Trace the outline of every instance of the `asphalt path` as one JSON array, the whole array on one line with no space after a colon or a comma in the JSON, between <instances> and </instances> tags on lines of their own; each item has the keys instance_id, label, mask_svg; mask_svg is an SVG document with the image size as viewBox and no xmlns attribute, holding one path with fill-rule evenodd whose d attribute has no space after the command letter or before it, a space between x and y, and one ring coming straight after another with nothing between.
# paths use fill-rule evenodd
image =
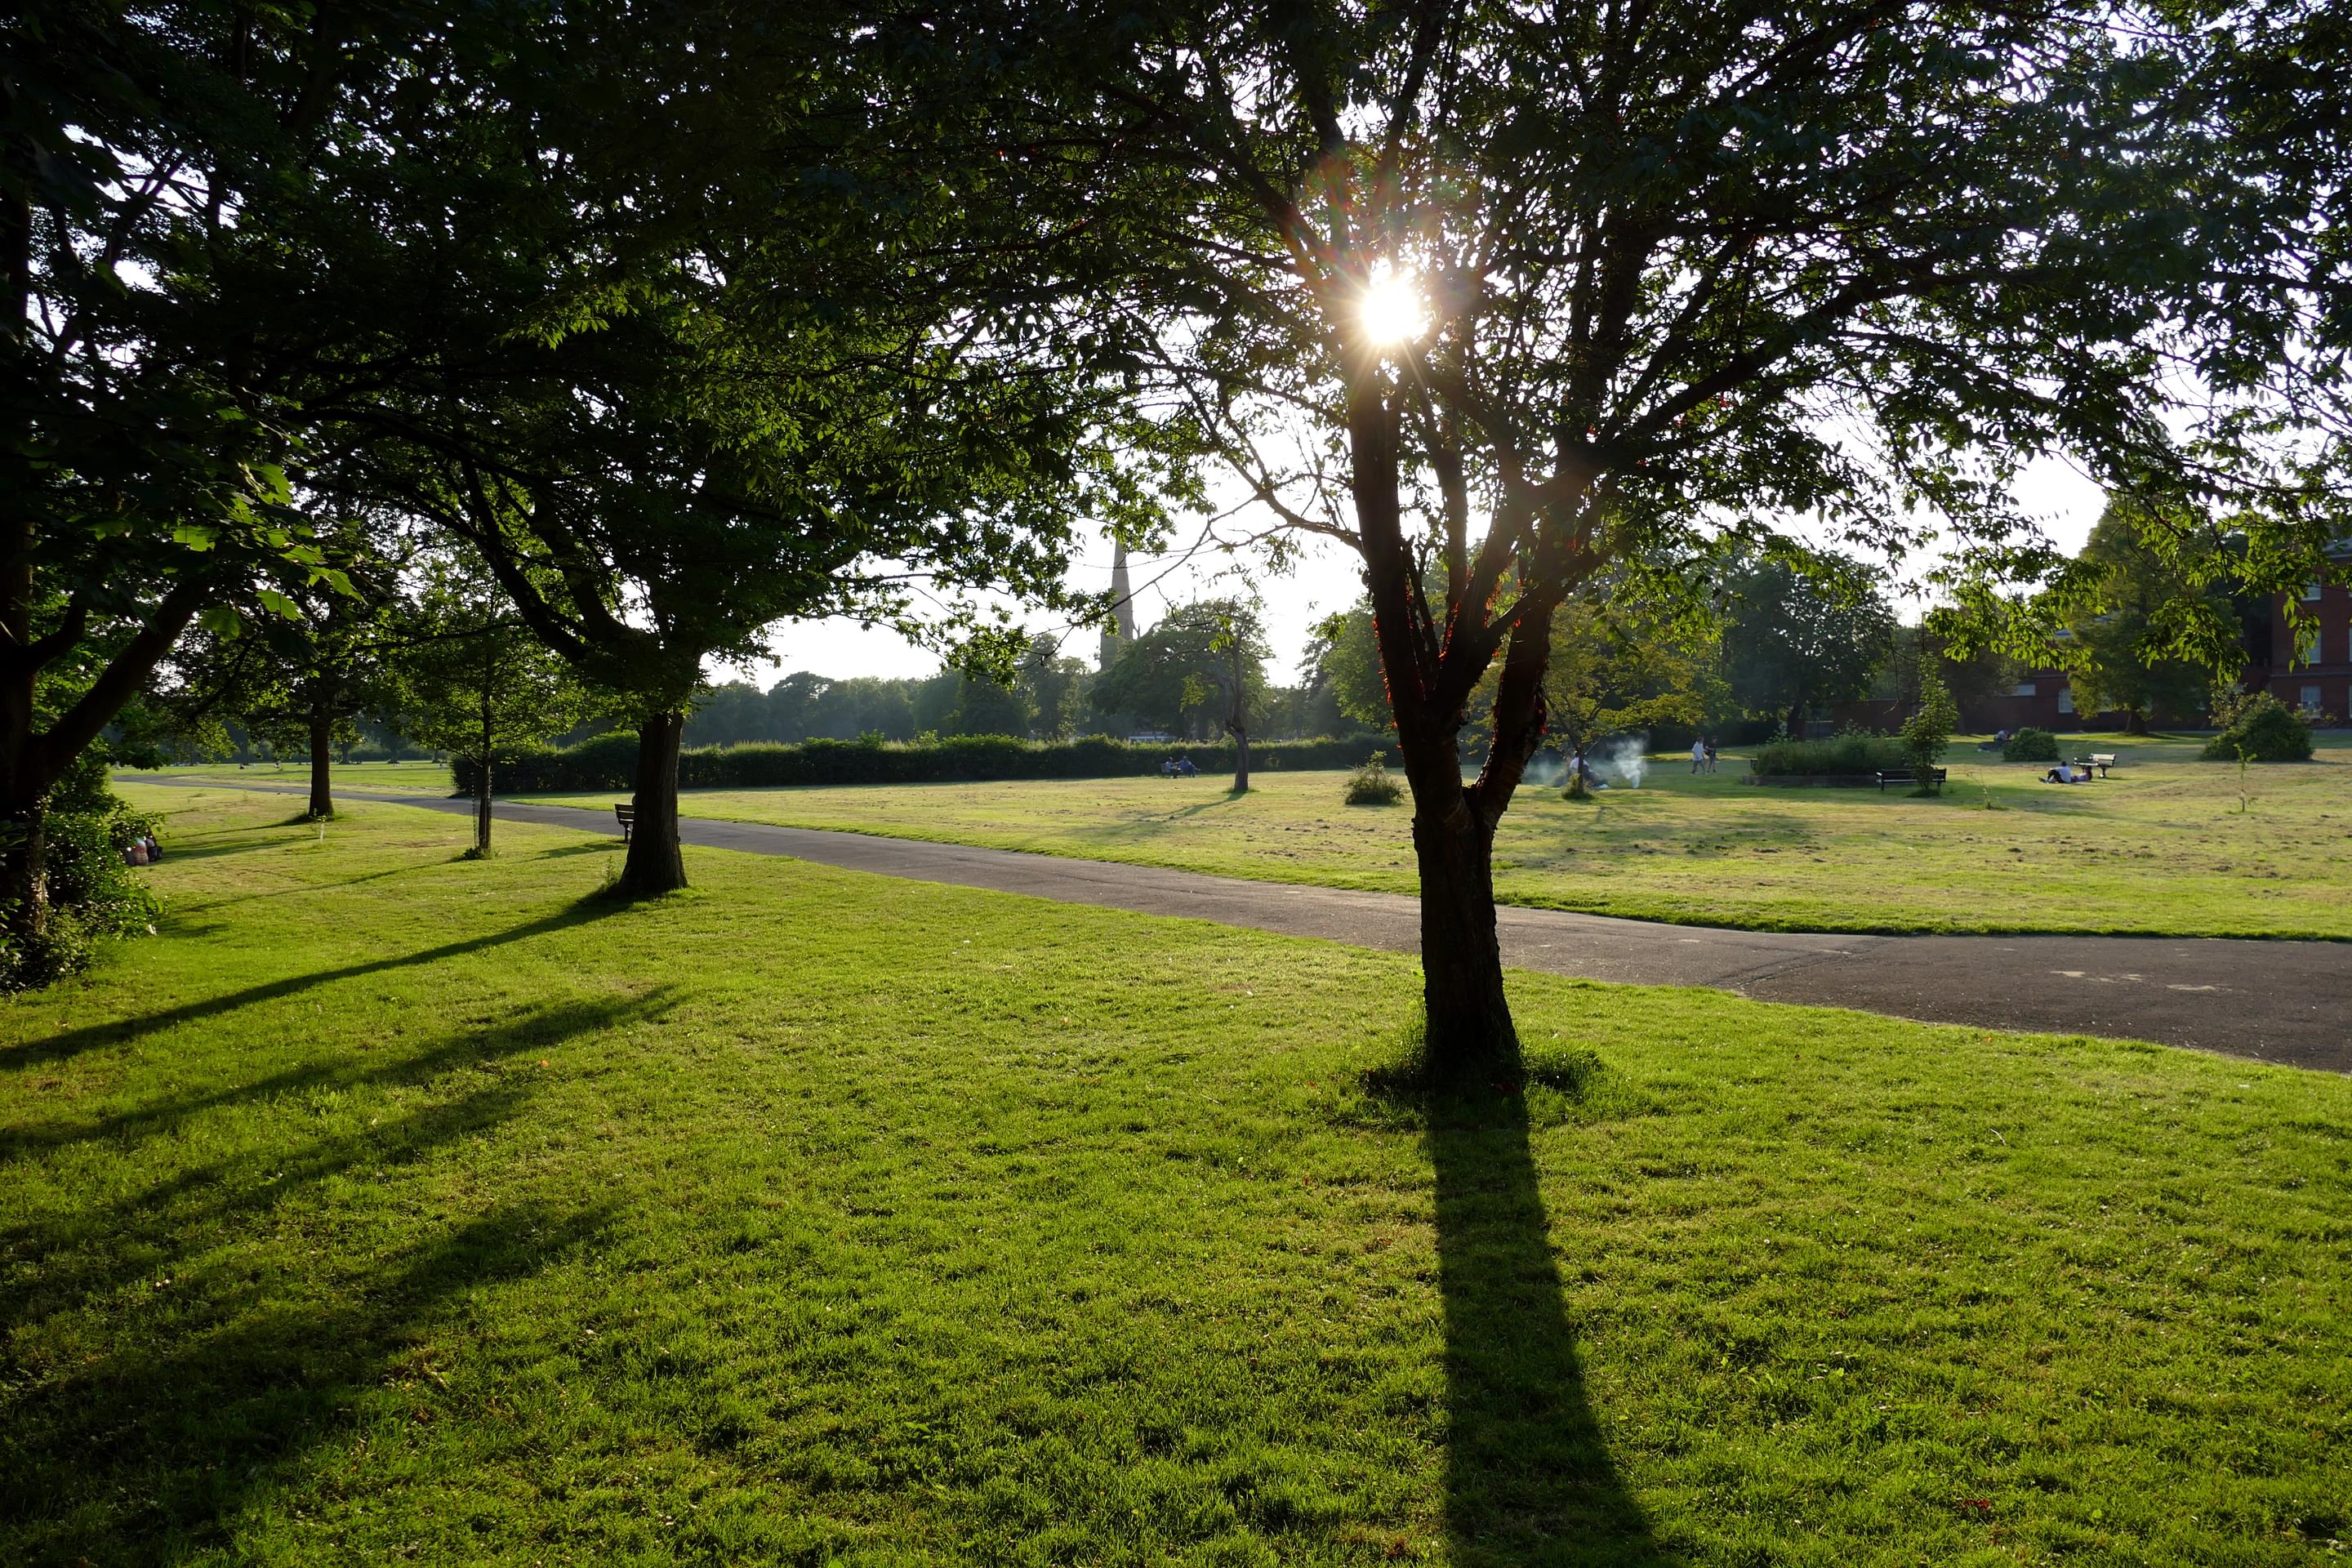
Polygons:
<instances>
[{"instance_id":1,"label":"asphalt path","mask_svg":"<svg viewBox=\"0 0 2352 1568\"><path fill-rule=\"evenodd\" d=\"M1659 923L1502 905L1497 928L1507 965L1604 982L1711 987L1764 1001L1838 1006L1920 1021L2156 1041L2268 1062L2336 1072L2352 1071L2352 942L2063 935L1963 936L1769 932ZM772 825L681 817L680 837L689 845L798 858L851 870L1231 925L1403 952L1419 951L1418 901L1407 895L1255 881L1172 869ZM610 811L499 801L498 819L614 834ZM347 790L338 795L470 816L471 800ZM142 781L307 795L300 786L195 780Z\"/></svg>"}]
</instances>

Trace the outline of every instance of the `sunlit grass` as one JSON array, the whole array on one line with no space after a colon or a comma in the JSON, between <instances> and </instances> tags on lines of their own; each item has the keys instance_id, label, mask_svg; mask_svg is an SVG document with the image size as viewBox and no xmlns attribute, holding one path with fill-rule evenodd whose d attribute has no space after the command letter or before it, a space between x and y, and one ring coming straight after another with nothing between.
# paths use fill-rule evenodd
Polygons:
<instances>
[{"instance_id":1,"label":"sunlit grass","mask_svg":"<svg viewBox=\"0 0 2352 1568\"><path fill-rule=\"evenodd\" d=\"M1438 1116L1365 1092L1361 1070L1393 1058L1416 984L1409 960L1309 942L692 850L693 892L631 909L592 900L612 847L588 836L515 826L499 861L463 863L464 819L365 805L325 832L282 826L283 799L146 788L141 802L173 811L164 935L111 949L89 977L0 1008L0 1561L38 1563L2312 1563L2352 1518L2352 1083L2146 1046L1997 1035L1685 993L1511 976L1542 1083Z\"/></svg>"},{"instance_id":2,"label":"sunlit grass","mask_svg":"<svg viewBox=\"0 0 2352 1568\"><path fill-rule=\"evenodd\" d=\"M2317 762L2249 769L2242 801L2237 767L2193 761L2194 742L2068 736L2069 749L2121 752L2126 760L2110 779L2071 787L2037 783L2042 765L2002 764L1963 742L1953 749L1948 791L1941 797L1750 785L1737 757L1714 776L1692 777L1686 760L1657 759L1641 790L1605 790L1591 805L1562 800L1555 789L1523 787L1503 821L1495 855L1498 895L1509 902L1674 921L1786 930L2116 932L2352 939L2352 740L2326 736ZM968 843L1267 879L1410 892L1417 887L1405 809L1349 808L1339 799L1344 773L1259 772L1247 796L1229 796L1223 779L1121 779L688 793L687 814ZM604 807L615 795L544 797Z\"/></svg>"}]
</instances>

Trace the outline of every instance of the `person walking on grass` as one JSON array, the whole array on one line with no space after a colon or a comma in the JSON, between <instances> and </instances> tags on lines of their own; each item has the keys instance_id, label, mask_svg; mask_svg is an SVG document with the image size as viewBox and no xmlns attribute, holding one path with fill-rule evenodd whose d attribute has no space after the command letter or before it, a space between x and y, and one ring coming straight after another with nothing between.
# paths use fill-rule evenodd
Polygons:
<instances>
[{"instance_id":1,"label":"person walking on grass","mask_svg":"<svg viewBox=\"0 0 2352 1568\"><path fill-rule=\"evenodd\" d=\"M1717 772L1718 757L1717 743L1711 736L1704 740L1705 772L1711 776Z\"/></svg>"},{"instance_id":2,"label":"person walking on grass","mask_svg":"<svg viewBox=\"0 0 2352 1568\"><path fill-rule=\"evenodd\" d=\"M1692 763L1691 773L1697 775L1706 770L1706 751L1703 739L1695 739L1690 752Z\"/></svg>"}]
</instances>

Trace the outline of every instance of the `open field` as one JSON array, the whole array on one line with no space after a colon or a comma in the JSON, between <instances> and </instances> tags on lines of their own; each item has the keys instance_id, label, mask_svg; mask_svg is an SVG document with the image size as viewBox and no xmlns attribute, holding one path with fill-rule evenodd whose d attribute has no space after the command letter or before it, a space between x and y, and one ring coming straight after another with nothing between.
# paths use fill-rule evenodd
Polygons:
<instances>
[{"instance_id":1,"label":"open field","mask_svg":"<svg viewBox=\"0 0 2352 1568\"><path fill-rule=\"evenodd\" d=\"M2236 766L2195 762L2193 742L2068 736L2069 749L2116 751L2127 759L2111 778L2078 787L2037 784L2038 765L2000 763L1957 744L1943 797L1754 786L1730 756L1716 776L1691 777L1685 762L1658 761L1640 791L1609 790L1591 805L1564 802L1556 789L1523 788L1503 823L1496 847L1497 894L1508 902L1670 921L1780 930L2095 932L2352 939L2352 736L2326 735L2316 762L2250 769L2242 812ZM1406 808L1350 808L1339 804L1341 774L1260 773L1249 796L1229 797L1221 776L688 793L686 814L973 844L1267 879L1410 892L1416 887ZM551 802L604 806L618 795L542 796Z\"/></svg>"},{"instance_id":2,"label":"open field","mask_svg":"<svg viewBox=\"0 0 2352 1568\"><path fill-rule=\"evenodd\" d=\"M450 770L446 763L422 760L395 763L372 762L331 765L331 779L334 788L447 795L452 788ZM125 772L124 782L154 777L214 781L230 784L246 784L310 786L310 766L306 761L256 763L241 767L233 762L187 764L144 772Z\"/></svg>"},{"instance_id":3,"label":"open field","mask_svg":"<svg viewBox=\"0 0 2352 1568\"><path fill-rule=\"evenodd\" d=\"M1580 1563L2319 1563L2352 1521L2352 1082L2127 1044L1990 1035L1684 993L1511 977L1539 1071L1525 1094L1435 1118L1364 1090L1416 988L1410 961L1306 942L690 850L694 891L631 910L592 901L608 847L561 830L503 827L500 860L462 863L463 819L366 805L325 831L281 826L283 798L134 787L141 805L172 813L163 938L115 947L93 975L0 1007L0 1559L14 1562L1549 1562Z\"/></svg>"}]
</instances>

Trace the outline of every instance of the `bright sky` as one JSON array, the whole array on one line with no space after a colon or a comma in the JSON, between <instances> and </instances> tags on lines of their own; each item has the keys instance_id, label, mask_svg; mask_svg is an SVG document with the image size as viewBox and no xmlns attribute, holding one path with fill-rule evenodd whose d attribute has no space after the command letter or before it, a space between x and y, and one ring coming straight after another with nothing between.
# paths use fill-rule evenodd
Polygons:
<instances>
[{"instance_id":1,"label":"bright sky","mask_svg":"<svg viewBox=\"0 0 2352 1568\"><path fill-rule=\"evenodd\" d=\"M1360 593L1357 557L1337 542L1315 539L1287 577L1258 579L1274 657L1270 672L1280 684L1296 683L1309 629L1316 621L1352 603ZM939 668L938 657L886 630L864 630L852 621L783 624L770 638L779 663L751 674L763 688L791 671L804 670L835 679L857 676L908 677L928 675ZM2016 488L2020 500L2039 520L2053 542L2070 552L2080 549L2105 502L2102 489L2062 459L2045 458L2026 468ZM1232 591L1213 579L1233 562L1220 555L1213 560L1181 562L1171 557L1130 557L1129 569L1139 626L1149 627L1173 605ZM1108 586L1111 550L1100 541L1072 571L1073 584L1091 590ZM1065 649L1090 661L1096 657L1097 635L1090 630L1072 634ZM1926 607L1920 595L1897 593L1897 604L1907 619ZM1031 616L1033 629L1061 631L1066 624ZM1933 563L1914 559L1900 575L1916 575Z\"/></svg>"}]
</instances>

